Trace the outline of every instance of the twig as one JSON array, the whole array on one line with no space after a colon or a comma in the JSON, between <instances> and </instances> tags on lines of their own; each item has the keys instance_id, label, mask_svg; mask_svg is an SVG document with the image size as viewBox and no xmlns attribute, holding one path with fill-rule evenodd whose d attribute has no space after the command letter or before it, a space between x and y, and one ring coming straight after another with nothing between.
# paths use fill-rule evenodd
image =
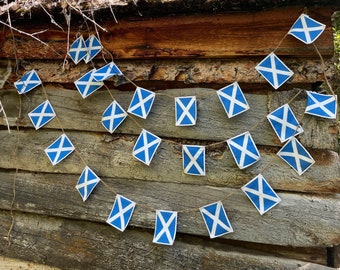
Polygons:
<instances>
[{"instance_id":1,"label":"twig","mask_svg":"<svg viewBox=\"0 0 340 270\"><path fill-rule=\"evenodd\" d=\"M3 106L1 102L1 99L0 102L0 113L2 112L4 116L5 117L3 117L8 129L8 132L11 133L10 131L10 127L6 113Z\"/></svg>"},{"instance_id":2,"label":"twig","mask_svg":"<svg viewBox=\"0 0 340 270\"><path fill-rule=\"evenodd\" d=\"M55 25L59 28L64 32L64 29L55 21L53 17L44 7L40 2L39 4L40 6L50 18L51 22L51 23Z\"/></svg>"}]
</instances>

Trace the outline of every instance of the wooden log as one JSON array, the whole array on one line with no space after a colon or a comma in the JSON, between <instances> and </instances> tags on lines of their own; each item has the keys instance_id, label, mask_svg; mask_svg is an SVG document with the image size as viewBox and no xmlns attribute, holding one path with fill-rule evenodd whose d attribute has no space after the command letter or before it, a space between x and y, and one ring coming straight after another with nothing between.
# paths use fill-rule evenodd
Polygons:
<instances>
[{"instance_id":1,"label":"wooden log","mask_svg":"<svg viewBox=\"0 0 340 270\"><path fill-rule=\"evenodd\" d=\"M0 260L1 268L4 269L11 269L15 270L16 269L35 270L57 270L60 268L52 267L45 265L34 263L28 261L24 261L7 257L1 256L0 255Z\"/></svg>"},{"instance_id":2,"label":"wooden log","mask_svg":"<svg viewBox=\"0 0 340 270\"><path fill-rule=\"evenodd\" d=\"M228 269L252 268L285 269L315 269L326 270L332 268L298 260L276 257L260 252L250 252L246 249L237 248L220 243L212 243L203 239L179 236L172 247L151 244L152 236L150 232L133 229L128 229L123 233L116 231L108 225L62 219L18 213L14 213L15 222L12 232L11 245L8 246L5 240L1 239L2 244L0 248L1 253L5 255L47 264L65 269L81 269L85 268L96 269L143 269L151 267L162 269L177 269L183 267L190 267L190 269L220 269L228 265ZM7 233L7 226L12 219L6 211L0 211L0 231L2 236Z\"/></svg>"},{"instance_id":3,"label":"wooden log","mask_svg":"<svg viewBox=\"0 0 340 270\"><path fill-rule=\"evenodd\" d=\"M221 238L275 245L280 246L307 247L325 247L339 243L340 237L340 225L339 221L340 211L339 196L335 194L323 195L313 195L293 193L278 192L281 202L267 213L261 216L240 189L234 189L201 185L137 181L137 180L117 178L102 178L105 184L99 184L84 204L75 187L79 175L61 174L51 174L19 173L16 177L16 195L13 207L14 211L37 213L50 216L55 216L99 222L105 222L109 214L113 204L116 192L138 203L129 225L136 227L154 229L155 209L178 211L178 232L194 235L208 236L207 230L199 211L199 207L221 200L225 207L234 232L221 237ZM9 210L13 196L13 180L14 175L7 172L1 172L0 203L2 209Z\"/></svg>"},{"instance_id":4,"label":"wooden log","mask_svg":"<svg viewBox=\"0 0 340 270\"><path fill-rule=\"evenodd\" d=\"M189 89L177 89L157 92L154 104L150 113L146 120L136 117L128 118L114 133L118 133L138 135L142 127L161 137L213 141L223 141L247 131L251 133L256 145L278 146L282 145L266 118L267 114L290 100L299 90L287 92L275 92L269 95L245 94L251 109L233 118L228 118L214 90L208 89L191 88ZM112 99L107 91L98 91L84 100L77 91L69 91L51 86L46 86L49 98L62 124L64 129L102 132L106 131L101 123L101 116L107 106L111 103ZM298 137L303 144L310 148L338 150L338 134L337 121L319 118L314 116L304 115L306 104L306 95L304 91L290 104L305 131ZM179 127L175 125L174 97L196 95L198 102L198 119L195 126L187 127ZM17 121L19 98L16 90L10 91L0 91L0 97L7 114L10 125L15 126ZM25 127L32 127L31 120L25 115L46 99L36 89L34 93L29 93L26 98L22 98L22 104L23 120L19 123ZM113 96L126 111L129 106L133 92L112 91ZM56 129L60 128L58 121L53 120L45 127ZM4 119L0 119L0 124L5 125Z\"/></svg>"},{"instance_id":5,"label":"wooden log","mask_svg":"<svg viewBox=\"0 0 340 270\"><path fill-rule=\"evenodd\" d=\"M314 46L308 46L291 36L287 36L280 45L280 41L287 33L295 21L303 11L303 7L293 7L248 14L248 13L204 15L196 16L182 16L147 19L121 20L119 24L108 22L101 23L102 27L106 28L108 32L99 33L104 47L113 54L115 59L178 58L196 57L217 58L248 56L263 56L275 50L279 55L302 56L315 56ZM30 33L39 32L38 38L47 43L48 46L27 36L14 33L14 37L16 41L15 54L20 59L64 59L67 49L67 31L63 32L54 25L48 24L44 25L41 21L36 25L30 23L17 26L22 31ZM331 16L335 9L330 7L308 9L309 15L327 26L324 32L315 43L323 55L333 55L333 37L331 23ZM10 30L6 29L5 33L0 38L0 57L14 58L13 36ZM71 43L79 30L79 24L72 25L71 38ZM88 28L85 32L89 32Z\"/></svg>"},{"instance_id":6,"label":"wooden log","mask_svg":"<svg viewBox=\"0 0 340 270\"><path fill-rule=\"evenodd\" d=\"M13 156L14 150L17 143L17 132L13 130L9 135L8 130L1 130L0 135L2 154L0 161L0 168L13 169L17 167L22 170L40 172L69 173L80 174L84 168L83 160L103 177L114 177L130 179L137 179L147 181L196 184L233 187L241 187L259 173L263 173L264 177L268 179L275 189L308 192L338 192L340 187L339 175L339 156L335 152L323 150L311 151L316 163L301 176L294 171L270 149L264 149L260 148L261 160L257 163L243 170L238 168L231 154L224 145L207 151L206 156L206 176L191 176L183 173L181 146L176 143L162 142L150 165L146 166L131 155L137 137L127 136L120 137L86 132L73 132L69 131L66 133L78 151L53 167L43 150L47 147L61 135L61 131L45 131L25 130L20 133L17 157Z\"/></svg>"}]
</instances>

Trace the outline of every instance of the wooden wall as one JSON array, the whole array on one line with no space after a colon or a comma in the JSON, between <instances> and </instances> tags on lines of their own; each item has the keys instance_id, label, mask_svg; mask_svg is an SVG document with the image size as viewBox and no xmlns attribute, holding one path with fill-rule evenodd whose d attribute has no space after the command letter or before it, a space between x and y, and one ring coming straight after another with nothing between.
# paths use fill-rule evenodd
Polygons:
<instances>
[{"instance_id":1,"label":"wooden wall","mask_svg":"<svg viewBox=\"0 0 340 270\"><path fill-rule=\"evenodd\" d=\"M307 172L299 176L275 155L281 145L265 118L268 113L292 99L301 90L314 90L324 79L323 69L336 91L333 51L331 17L335 7L313 8L307 10L312 17L328 26L316 44L325 61L325 69L312 45L305 45L288 35L275 51L295 73L294 77L276 92L256 72L254 67L262 58L275 49L304 7L291 7L251 13L213 14L151 18L124 18L117 23L103 19L101 24L108 32L100 31L101 40L125 75L137 85L158 92L150 116L145 120L128 118L113 135L106 133L100 122L102 113L112 100L107 90L100 90L83 100L72 83L92 67L84 64L75 65L70 61L63 66L67 43L67 33L50 24L48 30L39 34L39 38L50 46L44 45L27 36L14 33L15 44L14 48L11 32L5 28L0 37L1 79L5 81L4 88L0 90L0 99L6 111L11 128L9 134L2 117L0 135L0 255L66 269L298 269L323 269L338 266L340 235L340 165L338 153L338 122L304 115L307 94L303 91L290 104L305 131L298 138L309 150L316 162ZM43 150L61 134L60 123L54 120L38 131L33 128L26 114L45 99L41 86L20 98L12 84L26 71L35 69L42 80L50 100L66 133L78 150L56 166L52 166ZM203 178L183 174L180 144L189 143L206 145L227 139L250 129L260 152L262 160L247 169L240 171L224 143L208 148L206 158L207 174ZM239 189L261 171L283 201L262 217ZM198 208L222 199L235 233L210 240ZM251 107L249 111L232 119L228 119L214 91L235 81L239 82ZM179 211L177 236L173 246L160 246L152 243L155 214L154 209ZM115 191L138 203L129 226L123 234L105 223L115 198ZM142 127L165 139L149 167L132 158L131 151ZM192 127L174 127L174 96L198 95L198 123ZM75 187L78 178L84 167L82 158L103 180L84 204ZM114 78L106 83L115 99L126 109L136 86L123 78ZM33 33L47 28L33 19L31 25L18 20L17 25L21 30ZM79 32L87 36L88 30L73 22L71 29L71 39ZM14 67L15 55L19 61L18 70L7 71L8 60ZM105 62L99 56L92 65L99 67ZM198 211L186 211L194 207Z\"/></svg>"}]
</instances>

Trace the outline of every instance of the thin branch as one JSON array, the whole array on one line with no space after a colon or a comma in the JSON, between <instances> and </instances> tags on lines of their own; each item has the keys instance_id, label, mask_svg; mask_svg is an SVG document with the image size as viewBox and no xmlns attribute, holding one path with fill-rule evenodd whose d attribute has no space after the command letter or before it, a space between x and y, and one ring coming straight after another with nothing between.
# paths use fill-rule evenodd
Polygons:
<instances>
[{"instance_id":1,"label":"thin branch","mask_svg":"<svg viewBox=\"0 0 340 270\"><path fill-rule=\"evenodd\" d=\"M44 7L40 2L39 4L40 6L50 18L51 22L51 23L55 25L59 28L64 32L64 29L55 21L53 17Z\"/></svg>"}]
</instances>

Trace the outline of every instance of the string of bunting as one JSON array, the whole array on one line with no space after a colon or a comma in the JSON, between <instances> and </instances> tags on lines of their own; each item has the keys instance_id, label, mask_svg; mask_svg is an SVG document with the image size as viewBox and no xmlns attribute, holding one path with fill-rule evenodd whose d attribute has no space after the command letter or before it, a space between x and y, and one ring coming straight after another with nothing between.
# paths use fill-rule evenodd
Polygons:
<instances>
[{"instance_id":1,"label":"string of bunting","mask_svg":"<svg viewBox=\"0 0 340 270\"><path fill-rule=\"evenodd\" d=\"M14 84L19 94L24 94L41 85L45 95L46 100L27 114L37 131L55 117L59 123L62 134L44 150L52 165L58 164L74 151L79 155L85 167L78 180L76 188L85 202L100 181L115 193L116 197L110 213L106 221L110 225L122 232L127 228L137 203L113 191L87 164L65 133L38 75L34 69L25 74ZM98 69L92 69L75 81L75 85L81 95L84 99L105 85L104 81L114 76L123 76L136 87L127 111L117 102L109 91L112 101L110 105L104 110L101 122L106 131L112 134L124 121L130 114L146 120L152 108L157 93L138 86L123 74L113 61ZM288 104L300 94L301 90L293 99L268 114L264 119L268 120L281 143L285 143L277 154L282 159L300 175L309 169L315 161L296 137L304 131L302 127ZM210 146L226 142L239 169L244 169L254 164L260 160L260 154L249 130L243 133L223 141L204 146L198 145L182 145L182 154L183 170L185 174L200 176L206 176L205 161L205 149ZM241 189L258 211L262 215L278 204L281 200L260 172L254 178L244 185ZM221 200L198 208L201 214L208 231L210 239L234 232ZM275 54L275 49L258 64L255 68L273 88L277 89L293 76L293 72ZM215 92L229 119L251 109L238 83L234 82ZM331 94L323 94L307 90L307 104L304 113L330 119L335 119L337 110L337 97L332 90L325 75ZM156 216L153 243L172 245L176 237L178 211L170 211L154 209ZM305 14L301 14L281 41L277 48L288 34L293 36L306 44L312 44L324 31L325 25L311 18ZM68 54L76 65L83 60L88 63L104 49L96 35L90 35L86 41L81 35L71 44ZM142 163L149 165L162 141L160 137L146 130L134 121L142 130L136 141L131 154ZM181 96L174 97L175 105L175 125L181 127L192 126L196 124L197 118L197 96ZM322 61L322 57L315 45L314 46ZM182 211L197 211L197 209L188 209Z\"/></svg>"}]
</instances>

